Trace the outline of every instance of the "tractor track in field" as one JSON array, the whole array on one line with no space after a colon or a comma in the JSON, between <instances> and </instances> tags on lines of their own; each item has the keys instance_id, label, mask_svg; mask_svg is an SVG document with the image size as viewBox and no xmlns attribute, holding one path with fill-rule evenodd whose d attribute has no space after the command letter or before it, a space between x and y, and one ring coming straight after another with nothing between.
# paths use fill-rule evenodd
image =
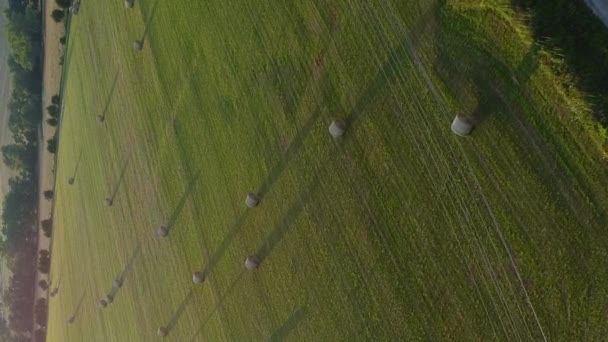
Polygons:
<instances>
[{"instance_id":1,"label":"tractor track in field","mask_svg":"<svg viewBox=\"0 0 608 342\"><path fill-rule=\"evenodd\" d=\"M464 166L458 168L458 172L466 183L471 197L477 195L490 218L491 222L503 248L507 255L511 266L515 274L541 334L546 342L546 336L531 300L510 248L498 221L485 194L462 145L461 143L457 154L448 144L448 149L455 155L460 155L464 161ZM383 6L384 14L377 14L375 18L379 28L386 31L385 22L396 31L400 31L404 38L404 47L407 51L407 55L411 62L422 77L418 77L417 81L428 88L432 93L440 110L449 121L450 116L447 104L435 86L426 68L418 56L409 32L404 28L402 22L395 15L395 11ZM484 262L491 277L500 300L505 307L509 322L513 329L514 334L521 339L515 325L514 319L509 312L507 302L501 290L488 255L482 251L483 245L477 240L478 247L483 255ZM531 335L523 314L517 303L518 310L529 333ZM462 213L468 212L467 206L460 200ZM452 177L449 169L444 164L444 170L448 176ZM493 251L499 256L496 246L492 243ZM503 329L506 333L505 323L499 317ZM491 236L489 228L485 226L489 238ZM373 13L374 9L369 8L368 12ZM514 294L512 287L510 291ZM380 15L384 17L379 19Z\"/></svg>"},{"instance_id":2,"label":"tractor track in field","mask_svg":"<svg viewBox=\"0 0 608 342\"><path fill-rule=\"evenodd\" d=\"M487 211L490 216L496 232L505 251L508 255L510 263L518 279L520 285L525 295L528 304L531 310L544 341L548 341L544 331L529 295L510 248L498 221L496 218L487 198L484 193L476 174L475 174L470 161L464 150L462 143L458 144L460 155L462 155L467 170L472 179L473 187L469 186L469 189L476 189L482 200ZM432 91L437 103L448 120L450 116L447 104L434 85L426 69L418 57L412 43L409 43L410 53L415 62L416 66L430 90ZM387 15L395 16L395 11L389 11ZM397 26L401 22L396 20Z\"/></svg>"}]
</instances>

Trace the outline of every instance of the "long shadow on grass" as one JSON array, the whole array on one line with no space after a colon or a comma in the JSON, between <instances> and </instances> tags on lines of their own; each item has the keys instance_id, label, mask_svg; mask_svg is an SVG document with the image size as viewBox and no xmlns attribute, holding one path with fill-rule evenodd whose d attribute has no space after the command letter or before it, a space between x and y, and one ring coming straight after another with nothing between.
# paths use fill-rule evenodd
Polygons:
<instances>
[{"instance_id":1,"label":"long shadow on grass","mask_svg":"<svg viewBox=\"0 0 608 342\"><path fill-rule=\"evenodd\" d=\"M104 108L101 114L100 114L104 119L107 118L108 109L109 109L111 101L115 92L116 86L118 80L119 72L117 71L114 76L110 90L104 106Z\"/></svg>"},{"instance_id":2,"label":"long shadow on grass","mask_svg":"<svg viewBox=\"0 0 608 342\"><path fill-rule=\"evenodd\" d=\"M258 250L256 254L263 263L264 259L268 257L276 245L284 238L286 234L293 226L293 224L319 189L319 181L316 177L303 191L298 199L288 210L280 222L278 222L273 230L266 238L262 245Z\"/></svg>"},{"instance_id":3,"label":"long shadow on grass","mask_svg":"<svg viewBox=\"0 0 608 342\"><path fill-rule=\"evenodd\" d=\"M71 178L75 179L76 175L80 165L82 158L83 152L81 148L79 155L79 156L75 165L75 167Z\"/></svg>"},{"instance_id":4,"label":"long shadow on grass","mask_svg":"<svg viewBox=\"0 0 608 342\"><path fill-rule=\"evenodd\" d=\"M202 174L202 170L199 170L190 180L187 185L185 190L177 204L175 208L168 221L168 229L170 232L173 228L175 223L179 217L187 201L187 200L195 189L198 180Z\"/></svg>"},{"instance_id":5,"label":"long shadow on grass","mask_svg":"<svg viewBox=\"0 0 608 342\"><path fill-rule=\"evenodd\" d=\"M267 341L270 342L277 342L284 341L285 339L290 333L305 317L307 313L307 307L300 307L290 315L290 317L279 327L271 334Z\"/></svg>"},{"instance_id":6,"label":"long shadow on grass","mask_svg":"<svg viewBox=\"0 0 608 342\"><path fill-rule=\"evenodd\" d=\"M76 319L84 301L85 297L85 293L83 292L73 313L69 319L68 318L68 323L72 324L75 320Z\"/></svg>"},{"instance_id":7,"label":"long shadow on grass","mask_svg":"<svg viewBox=\"0 0 608 342\"><path fill-rule=\"evenodd\" d=\"M153 4L149 15L146 20L144 28L144 31L141 38L139 39L143 42L144 42L149 32L151 25L156 13L158 6L160 0L156 0Z\"/></svg>"},{"instance_id":8,"label":"long shadow on grass","mask_svg":"<svg viewBox=\"0 0 608 342\"><path fill-rule=\"evenodd\" d=\"M133 269L133 265L136 260L141 254L141 243L138 243L138 245L130 256L125 267L115 279L120 282L121 286L118 288L113 286L111 291L109 293L114 299L122 287L125 280Z\"/></svg>"},{"instance_id":9,"label":"long shadow on grass","mask_svg":"<svg viewBox=\"0 0 608 342\"><path fill-rule=\"evenodd\" d=\"M202 324L195 334L191 337L190 341L195 341L198 335L203 331L207 324L210 320L215 314L215 313L223 308L225 300L229 297L236 287L236 285L240 283L242 278L246 271L243 268L239 274L238 274L236 278L231 284L226 291L220 298L218 302L210 313L206 317L202 322Z\"/></svg>"},{"instance_id":10,"label":"long shadow on grass","mask_svg":"<svg viewBox=\"0 0 608 342\"><path fill-rule=\"evenodd\" d=\"M362 115L378 101L382 96L388 94L386 86L395 80L400 77L400 68L408 61L415 63L412 59L412 54L415 54L416 44L418 40L423 38L422 34L424 27L432 17L437 15L438 7L432 6L424 13L420 13L413 29L407 30L404 28L400 28L398 33L403 37L397 46L393 50L386 54L387 60L378 70L372 81L368 82L367 86L345 119L346 126L351 126L360 119ZM401 22L398 26L402 26Z\"/></svg>"},{"instance_id":11,"label":"long shadow on grass","mask_svg":"<svg viewBox=\"0 0 608 342\"><path fill-rule=\"evenodd\" d=\"M119 178L113 190L112 194L110 198L113 202L115 198L120 188L120 187L124 180L125 173L130 160L130 156L126 161L120 172Z\"/></svg>"},{"instance_id":12,"label":"long shadow on grass","mask_svg":"<svg viewBox=\"0 0 608 342\"><path fill-rule=\"evenodd\" d=\"M517 67L515 73L518 81L521 82L527 83L531 76L538 68L540 63L540 59L539 55L541 51L541 48L539 44L533 44Z\"/></svg>"},{"instance_id":13,"label":"long shadow on grass","mask_svg":"<svg viewBox=\"0 0 608 342\"><path fill-rule=\"evenodd\" d=\"M367 109L372 107L381 97L387 93L386 89L386 85L398 78L399 74L399 68L402 62L409 59L408 49L409 43L408 38L403 38L398 47L393 50L388 56L390 56L378 71L372 80L368 83L366 88L353 107L345 119L346 126L351 126L365 113Z\"/></svg>"},{"instance_id":14,"label":"long shadow on grass","mask_svg":"<svg viewBox=\"0 0 608 342\"><path fill-rule=\"evenodd\" d=\"M304 140L309 134L318 118L320 117L322 111L321 106L318 106L311 116L306 121L291 142L289 146L286 150L281 160L274 165L264 182L258 190L258 194L262 197L264 197L286 168L289 163L297 154L303 145Z\"/></svg>"},{"instance_id":15,"label":"long shadow on grass","mask_svg":"<svg viewBox=\"0 0 608 342\"><path fill-rule=\"evenodd\" d=\"M242 228L246 216L244 212L237 219L233 224L230 229L227 233L219 246L216 250L211 256L203 267L203 274L208 275L212 271L226 251L236 236Z\"/></svg>"},{"instance_id":16,"label":"long shadow on grass","mask_svg":"<svg viewBox=\"0 0 608 342\"><path fill-rule=\"evenodd\" d=\"M50 297L54 297L58 294L60 286L61 280L61 274L58 278L57 283L53 289L52 286L53 286L52 281L49 285L50 293L49 292Z\"/></svg>"},{"instance_id":17,"label":"long shadow on grass","mask_svg":"<svg viewBox=\"0 0 608 342\"><path fill-rule=\"evenodd\" d=\"M188 294L186 295L174 313L171 317L167 325L166 324L166 328L170 331L174 328L179 319L183 314L185 310L188 305L192 300L194 293L195 287L192 287Z\"/></svg>"}]
</instances>

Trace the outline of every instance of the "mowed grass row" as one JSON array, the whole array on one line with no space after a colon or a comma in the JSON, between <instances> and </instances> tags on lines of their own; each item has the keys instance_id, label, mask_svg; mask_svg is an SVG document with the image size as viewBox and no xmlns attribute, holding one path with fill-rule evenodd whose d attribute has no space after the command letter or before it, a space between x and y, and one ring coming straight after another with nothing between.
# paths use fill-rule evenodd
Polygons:
<instances>
[{"instance_id":1,"label":"mowed grass row","mask_svg":"<svg viewBox=\"0 0 608 342\"><path fill-rule=\"evenodd\" d=\"M48 341L151 341L159 326L170 326L169 341L210 341L484 340L501 339L596 340L606 335L606 268L605 214L607 206L605 165L597 149L580 127L546 67L539 65L527 36L501 1L388 1L376 6L363 1L258 2L145 0L126 11L121 3L84 2L72 23L66 60L65 101L58 160L52 278L61 291L50 303ZM471 139L456 138L449 130L450 121L458 111L484 118ZM331 140L326 128L335 117L352 123L344 139ZM97 304L121 273L126 283L106 310ZM250 254L260 255L264 262L257 272L245 272L242 261ZM248 191L262 192L261 207L248 211L243 202ZM192 285L191 272L204 269L210 273L204 285ZM172 223L169 239L155 238L157 226ZM142 52L133 51L133 41L146 36ZM102 200L115 194L113 207L104 207ZM99 113L107 118L102 126L94 121ZM66 184L75 171L75 185ZM75 313L73 326L66 320Z\"/></svg>"}]
</instances>

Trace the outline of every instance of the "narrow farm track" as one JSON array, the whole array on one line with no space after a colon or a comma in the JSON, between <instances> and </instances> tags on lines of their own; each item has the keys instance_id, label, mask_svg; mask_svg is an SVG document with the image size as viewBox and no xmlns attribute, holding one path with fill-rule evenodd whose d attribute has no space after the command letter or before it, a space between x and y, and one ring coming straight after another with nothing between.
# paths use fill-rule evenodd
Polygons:
<instances>
[{"instance_id":1,"label":"narrow farm track","mask_svg":"<svg viewBox=\"0 0 608 342\"><path fill-rule=\"evenodd\" d=\"M120 3L85 2L72 23L57 176L61 180L72 174L82 151L75 185L58 182L53 275L61 274L62 293L50 302L48 341L149 341L157 338L158 327L168 327L167 341L254 341L539 340L571 341L581 336L593 341L608 332L601 323L608 273L597 266L606 256L603 215L608 206L606 166L595 146L587 145L569 118L570 109L549 70L541 65L523 77L518 71L532 46L525 27L510 16L506 0L392 1L377 5L362 1L263 2L256 3L141 0L129 11ZM460 138L449 130L456 113L474 117L477 125L470 138ZM346 135L333 139L327 131L332 120L346 121ZM248 192L260 193L261 204L252 210L243 203ZM256 271L245 271L243 262L251 254L263 260ZM112 291L112 280L129 269L121 290ZM97 302L110 292L116 294L114 302L99 310ZM86 293L74 324L65 322L79 304L82 293ZM195 270L207 275L202 285L191 284ZM168 238L156 237L159 225L170 225ZM133 50L133 42L144 37L142 51ZM102 203L106 197L114 199L111 208ZM101 114L106 118L100 125L94 117Z\"/></svg>"}]
</instances>

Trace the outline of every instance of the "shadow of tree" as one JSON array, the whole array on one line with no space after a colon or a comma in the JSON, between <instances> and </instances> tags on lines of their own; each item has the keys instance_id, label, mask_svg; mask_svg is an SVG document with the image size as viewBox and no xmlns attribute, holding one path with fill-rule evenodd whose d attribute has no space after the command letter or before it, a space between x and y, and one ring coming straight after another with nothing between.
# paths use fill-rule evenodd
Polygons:
<instances>
[{"instance_id":1,"label":"shadow of tree","mask_svg":"<svg viewBox=\"0 0 608 342\"><path fill-rule=\"evenodd\" d=\"M198 180L202 174L202 170L199 170L190 180L186 186L186 188L177 204L168 221L168 227L169 231L172 229L179 216L183 210L187 200L195 189Z\"/></svg>"},{"instance_id":2,"label":"shadow of tree","mask_svg":"<svg viewBox=\"0 0 608 342\"><path fill-rule=\"evenodd\" d=\"M306 317L307 311L307 307L300 307L292 313L288 319L279 327L271 334L267 341L270 342L279 342L284 341L287 336L289 335L292 330L296 328L299 323Z\"/></svg>"},{"instance_id":3,"label":"shadow of tree","mask_svg":"<svg viewBox=\"0 0 608 342\"><path fill-rule=\"evenodd\" d=\"M265 239L262 245L257 251L256 254L262 263L268 256L279 242L284 238L286 234L293 226L293 224L298 217L310 202L319 189L319 179L315 177L312 182L306 186L296 202L291 206L283 217L275 226L273 230Z\"/></svg>"},{"instance_id":4,"label":"shadow of tree","mask_svg":"<svg viewBox=\"0 0 608 342\"><path fill-rule=\"evenodd\" d=\"M111 197L112 202L115 198L122 183L123 183L126 170L130 160L130 156L126 161L122 168L117 182L114 188Z\"/></svg>"}]
</instances>

